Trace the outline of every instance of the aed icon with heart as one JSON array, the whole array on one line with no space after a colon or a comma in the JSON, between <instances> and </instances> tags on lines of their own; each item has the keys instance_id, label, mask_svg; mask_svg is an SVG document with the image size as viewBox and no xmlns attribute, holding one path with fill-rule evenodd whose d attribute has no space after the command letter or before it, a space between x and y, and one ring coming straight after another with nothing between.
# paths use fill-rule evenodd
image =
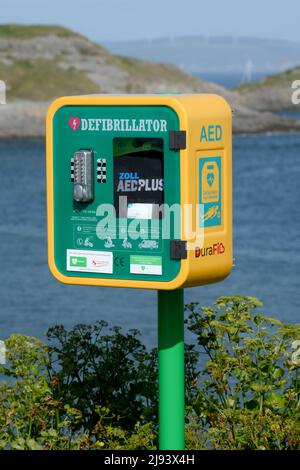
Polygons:
<instances>
[{"instance_id":1,"label":"aed icon with heart","mask_svg":"<svg viewBox=\"0 0 300 470\"><path fill-rule=\"evenodd\" d=\"M200 210L199 221L201 227L216 227L222 225L222 156L216 156L214 157L199 157L199 198Z\"/></svg>"},{"instance_id":2,"label":"aed icon with heart","mask_svg":"<svg viewBox=\"0 0 300 470\"><path fill-rule=\"evenodd\" d=\"M220 179L218 163L215 161L206 161L202 168L202 182L201 180L202 203L219 202L219 177Z\"/></svg>"}]
</instances>

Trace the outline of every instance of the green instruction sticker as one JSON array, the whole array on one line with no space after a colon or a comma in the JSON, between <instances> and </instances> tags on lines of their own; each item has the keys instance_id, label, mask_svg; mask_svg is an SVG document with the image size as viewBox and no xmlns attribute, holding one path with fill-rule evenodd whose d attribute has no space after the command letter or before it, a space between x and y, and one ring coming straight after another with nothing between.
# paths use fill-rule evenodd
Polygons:
<instances>
[{"instance_id":1,"label":"green instruction sticker","mask_svg":"<svg viewBox=\"0 0 300 470\"><path fill-rule=\"evenodd\" d=\"M133 274L145 274L162 275L162 256L150 256L130 255L130 272Z\"/></svg>"}]
</instances>

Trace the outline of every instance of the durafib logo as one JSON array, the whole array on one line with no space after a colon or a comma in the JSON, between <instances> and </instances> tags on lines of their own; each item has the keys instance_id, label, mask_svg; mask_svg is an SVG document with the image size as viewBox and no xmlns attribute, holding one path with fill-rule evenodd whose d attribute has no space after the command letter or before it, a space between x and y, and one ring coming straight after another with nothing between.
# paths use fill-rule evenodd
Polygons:
<instances>
[{"instance_id":1,"label":"durafib logo","mask_svg":"<svg viewBox=\"0 0 300 470\"><path fill-rule=\"evenodd\" d=\"M212 246L200 248L201 247L196 247L195 250L195 256L196 258L203 257L207 256L220 255L225 253L225 247L223 243L221 242L219 242L212 245Z\"/></svg>"},{"instance_id":2,"label":"durafib logo","mask_svg":"<svg viewBox=\"0 0 300 470\"><path fill-rule=\"evenodd\" d=\"M139 119L97 118L88 118L70 117L68 121L70 128L75 132L78 128L82 131L109 132L153 132L157 133L162 132L167 132L167 121L163 119Z\"/></svg>"}]
</instances>

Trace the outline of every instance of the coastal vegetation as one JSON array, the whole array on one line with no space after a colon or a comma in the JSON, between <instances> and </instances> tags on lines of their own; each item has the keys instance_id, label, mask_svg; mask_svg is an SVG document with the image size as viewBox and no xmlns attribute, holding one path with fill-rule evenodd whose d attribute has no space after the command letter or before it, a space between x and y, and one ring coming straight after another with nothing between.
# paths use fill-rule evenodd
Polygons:
<instances>
[{"instance_id":1,"label":"coastal vegetation","mask_svg":"<svg viewBox=\"0 0 300 470\"><path fill-rule=\"evenodd\" d=\"M68 332L61 324L49 329L46 342L16 333L6 340L6 364L1 365L0 400L0 449L59 449L157 449L157 349L148 350L143 344L137 330L123 331L118 327L109 328L106 322L100 321L93 325L77 325ZM300 384L299 380L300 358L300 325L285 324L260 314L261 303L256 298L237 296L218 298L212 307L201 307L195 302L186 306L186 326L196 340L186 346L186 445L188 449L247 449L251 450L284 449L300 449Z\"/></svg>"}]
</instances>

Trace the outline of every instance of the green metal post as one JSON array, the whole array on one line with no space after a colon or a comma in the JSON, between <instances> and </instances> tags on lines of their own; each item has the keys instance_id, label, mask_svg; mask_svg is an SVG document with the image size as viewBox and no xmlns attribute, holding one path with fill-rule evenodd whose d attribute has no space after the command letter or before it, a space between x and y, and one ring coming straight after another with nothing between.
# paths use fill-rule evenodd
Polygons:
<instances>
[{"instance_id":1,"label":"green metal post","mask_svg":"<svg viewBox=\"0 0 300 470\"><path fill-rule=\"evenodd\" d=\"M159 446L160 450L184 450L184 292L182 288L174 291L158 291L158 357L159 379Z\"/></svg>"}]
</instances>

